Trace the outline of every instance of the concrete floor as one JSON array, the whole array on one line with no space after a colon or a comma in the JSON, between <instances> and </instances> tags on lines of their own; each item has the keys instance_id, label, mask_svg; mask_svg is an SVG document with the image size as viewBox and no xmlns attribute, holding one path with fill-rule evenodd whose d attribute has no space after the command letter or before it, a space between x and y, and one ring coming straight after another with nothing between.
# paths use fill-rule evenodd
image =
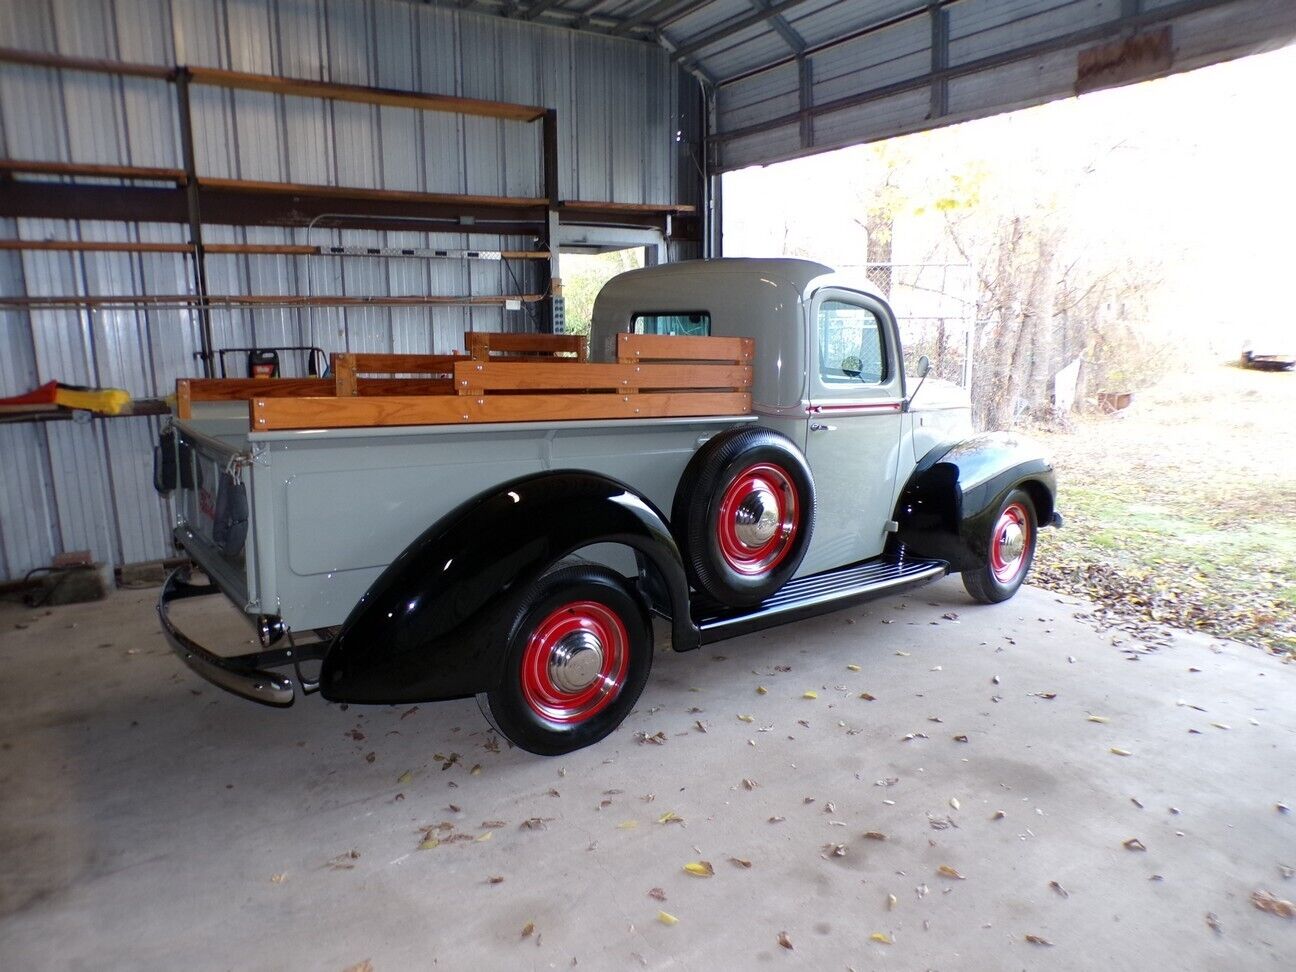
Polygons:
<instances>
[{"instance_id":1,"label":"concrete floor","mask_svg":"<svg viewBox=\"0 0 1296 972\"><path fill-rule=\"evenodd\" d=\"M1296 865L1296 818L1275 804L1296 805L1296 668L1249 648L1178 633L1159 649L1129 656L1129 636L1099 633L1073 616L1084 604L1029 589L999 608L972 606L955 580L922 591L682 655L661 652L638 711L606 742L568 757L544 760L497 744L472 701L349 711L310 697L286 712L257 707L200 682L167 652L153 614L154 591L117 592L107 603L35 611L0 606L0 966L11 969L342 969L370 958L374 969L660 968L971 969L1289 969L1296 966L1296 923L1254 909L1249 895L1262 888L1296 899L1279 865ZM205 632L240 623L215 600L183 605ZM423 828L446 821L437 848L418 851ZM714 877L691 877L681 866L697 859L713 863ZM662 745L635 739L662 731ZM938 875L946 864L966 879Z\"/></svg>"}]
</instances>

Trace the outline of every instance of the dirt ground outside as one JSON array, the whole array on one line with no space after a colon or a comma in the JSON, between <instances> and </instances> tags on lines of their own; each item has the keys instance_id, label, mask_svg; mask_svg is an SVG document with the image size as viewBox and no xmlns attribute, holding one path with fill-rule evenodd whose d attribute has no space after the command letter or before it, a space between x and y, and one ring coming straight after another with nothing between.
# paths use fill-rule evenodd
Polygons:
<instances>
[{"instance_id":1,"label":"dirt ground outside","mask_svg":"<svg viewBox=\"0 0 1296 972\"><path fill-rule=\"evenodd\" d=\"M1031 582L1046 588L1094 598L1100 620L1132 626L1153 621L1230 638L1296 658L1296 374L1249 371L1229 363L1171 375L1136 398L1127 410L1108 416L1075 417L1073 432L1030 431L1049 448L1058 468L1059 507L1067 521L1063 531L1043 530Z\"/></svg>"}]
</instances>

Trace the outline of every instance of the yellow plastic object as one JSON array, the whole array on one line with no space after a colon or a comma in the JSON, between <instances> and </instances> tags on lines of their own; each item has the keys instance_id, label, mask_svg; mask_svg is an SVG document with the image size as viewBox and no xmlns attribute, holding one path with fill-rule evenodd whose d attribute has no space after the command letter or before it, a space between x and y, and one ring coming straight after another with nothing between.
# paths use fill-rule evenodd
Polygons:
<instances>
[{"instance_id":1,"label":"yellow plastic object","mask_svg":"<svg viewBox=\"0 0 1296 972\"><path fill-rule=\"evenodd\" d=\"M69 408L86 410L100 414L113 415L121 414L131 402L131 395L124 390L112 388L85 390L72 390L61 386L56 391L55 400L58 405Z\"/></svg>"}]
</instances>

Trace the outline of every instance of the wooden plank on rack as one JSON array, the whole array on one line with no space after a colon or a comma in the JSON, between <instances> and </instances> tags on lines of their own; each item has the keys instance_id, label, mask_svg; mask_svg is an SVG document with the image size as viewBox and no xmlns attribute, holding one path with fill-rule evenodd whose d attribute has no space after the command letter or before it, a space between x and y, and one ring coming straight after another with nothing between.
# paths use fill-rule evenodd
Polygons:
<instances>
[{"instance_id":1,"label":"wooden plank on rack","mask_svg":"<svg viewBox=\"0 0 1296 972\"><path fill-rule=\"evenodd\" d=\"M413 396L338 398L286 398L256 397L251 400L252 431L329 428L375 427L594 419L622 419L746 414L750 410L751 394L730 392L678 392L625 395L619 394L569 394L466 396Z\"/></svg>"},{"instance_id":2,"label":"wooden plank on rack","mask_svg":"<svg viewBox=\"0 0 1296 972\"><path fill-rule=\"evenodd\" d=\"M330 356L331 366L335 373L340 368L349 368L357 374L437 374L452 375L456 362L468 360L467 355L445 354L429 354L335 353Z\"/></svg>"},{"instance_id":3,"label":"wooden plank on rack","mask_svg":"<svg viewBox=\"0 0 1296 972\"><path fill-rule=\"evenodd\" d=\"M454 369L455 387L462 395L465 389L474 392L488 390L559 390L608 389L628 391L695 388L744 390L751 387L752 369L748 366L717 364L612 364L557 361L510 362L471 360L457 363Z\"/></svg>"},{"instance_id":4,"label":"wooden plank on rack","mask_svg":"<svg viewBox=\"0 0 1296 972\"><path fill-rule=\"evenodd\" d=\"M172 182L184 185L187 178L183 169L96 163L78 163L36 160L2 159L0 163L0 172L10 173L75 177L134 179Z\"/></svg>"},{"instance_id":5,"label":"wooden plank on rack","mask_svg":"<svg viewBox=\"0 0 1296 972\"><path fill-rule=\"evenodd\" d=\"M617 337L618 362L631 363L639 361L717 361L751 364L754 354L754 340L750 338L726 337L709 337L674 335L647 335L620 333Z\"/></svg>"},{"instance_id":6,"label":"wooden plank on rack","mask_svg":"<svg viewBox=\"0 0 1296 972\"><path fill-rule=\"evenodd\" d=\"M353 201L382 201L419 204L437 204L500 208L538 208L546 205L543 198L431 193L408 190L401 190L309 184L286 183L203 176L198 179L200 186L208 189L280 196L311 196Z\"/></svg>"},{"instance_id":7,"label":"wooden plank on rack","mask_svg":"<svg viewBox=\"0 0 1296 972\"><path fill-rule=\"evenodd\" d=\"M247 400L254 396L271 397L332 395L335 390L334 380L323 378L224 378L206 379L180 379L177 383L177 397L180 401L182 385L189 402Z\"/></svg>"}]
</instances>

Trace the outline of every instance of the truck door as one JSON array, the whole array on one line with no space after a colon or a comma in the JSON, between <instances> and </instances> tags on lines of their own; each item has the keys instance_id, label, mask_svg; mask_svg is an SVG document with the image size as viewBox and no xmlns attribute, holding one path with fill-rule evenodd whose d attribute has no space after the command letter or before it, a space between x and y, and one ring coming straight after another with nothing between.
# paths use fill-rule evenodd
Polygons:
<instances>
[{"instance_id":1,"label":"truck door","mask_svg":"<svg viewBox=\"0 0 1296 972\"><path fill-rule=\"evenodd\" d=\"M892 509L902 422L903 379L894 321L884 304L859 293L827 289L817 293L810 308L808 369L809 413L806 453L816 483L817 507L813 539L799 574L804 575L875 557L883 551Z\"/></svg>"}]
</instances>

